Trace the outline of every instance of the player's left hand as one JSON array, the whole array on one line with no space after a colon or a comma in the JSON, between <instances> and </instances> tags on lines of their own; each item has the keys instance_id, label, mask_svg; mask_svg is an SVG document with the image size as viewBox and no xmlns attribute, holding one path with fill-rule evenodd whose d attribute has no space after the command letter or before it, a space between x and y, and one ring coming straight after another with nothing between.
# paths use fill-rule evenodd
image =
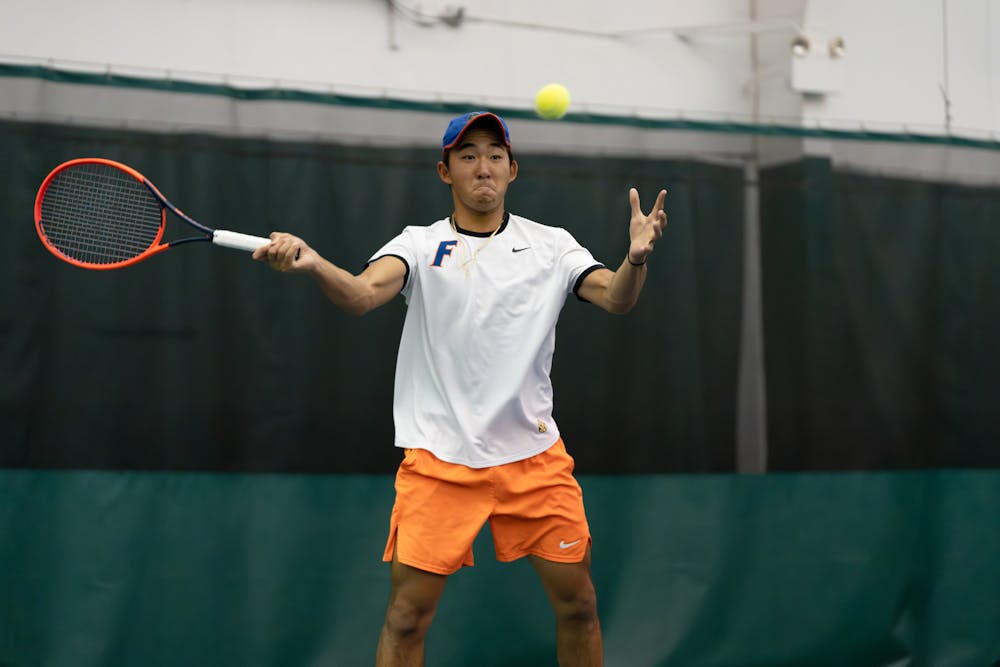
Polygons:
<instances>
[{"instance_id":1,"label":"player's left hand","mask_svg":"<svg viewBox=\"0 0 1000 667\"><path fill-rule=\"evenodd\" d=\"M636 188L630 188L629 195L631 207L629 260L634 264L640 264L646 261L647 256L652 252L654 244L662 237L667 221L664 205L666 190L661 190L649 214L644 214L641 209L639 195Z\"/></svg>"}]
</instances>

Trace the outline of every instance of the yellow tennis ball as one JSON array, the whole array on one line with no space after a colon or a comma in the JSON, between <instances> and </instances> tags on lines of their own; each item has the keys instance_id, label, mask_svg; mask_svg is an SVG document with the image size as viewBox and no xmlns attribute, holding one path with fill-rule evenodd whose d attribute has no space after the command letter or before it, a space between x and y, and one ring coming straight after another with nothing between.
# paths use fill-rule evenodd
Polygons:
<instances>
[{"instance_id":1,"label":"yellow tennis ball","mask_svg":"<svg viewBox=\"0 0 1000 667\"><path fill-rule=\"evenodd\" d=\"M556 83L551 83L541 88L536 95L535 100L535 109L537 114L542 118L550 120L558 119L564 116L568 109L570 102L570 95L568 89L563 85Z\"/></svg>"}]
</instances>

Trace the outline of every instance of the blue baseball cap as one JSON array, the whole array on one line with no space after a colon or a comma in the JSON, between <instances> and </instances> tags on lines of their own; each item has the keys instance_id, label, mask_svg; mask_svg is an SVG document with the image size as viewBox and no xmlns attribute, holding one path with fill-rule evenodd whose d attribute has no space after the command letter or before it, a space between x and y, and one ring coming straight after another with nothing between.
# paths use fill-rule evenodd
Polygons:
<instances>
[{"instance_id":1,"label":"blue baseball cap","mask_svg":"<svg viewBox=\"0 0 1000 667\"><path fill-rule=\"evenodd\" d=\"M483 118L491 119L502 132L503 139L507 147L511 147L509 128L504 120L497 115L486 111L473 111L454 118L449 123L442 139L442 150L449 150L455 146L472 123Z\"/></svg>"}]
</instances>

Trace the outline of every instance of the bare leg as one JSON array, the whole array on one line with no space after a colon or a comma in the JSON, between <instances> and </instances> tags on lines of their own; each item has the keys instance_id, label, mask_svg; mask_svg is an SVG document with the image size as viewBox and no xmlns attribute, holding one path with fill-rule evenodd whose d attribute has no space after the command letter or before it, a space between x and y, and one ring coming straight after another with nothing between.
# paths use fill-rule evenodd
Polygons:
<instances>
[{"instance_id":1,"label":"bare leg","mask_svg":"<svg viewBox=\"0 0 1000 667\"><path fill-rule=\"evenodd\" d=\"M534 556L529 557L541 580L555 612L557 623L557 646L558 662L561 667L600 667L603 663L602 639L597 609L596 594L590 574L590 548L581 563L557 563Z\"/></svg>"},{"instance_id":2,"label":"bare leg","mask_svg":"<svg viewBox=\"0 0 1000 667\"><path fill-rule=\"evenodd\" d=\"M378 644L376 658L376 667L418 667L424 665L424 640L447 580L447 576L431 573L400 563L394 551L391 567L391 589L390 598Z\"/></svg>"}]
</instances>

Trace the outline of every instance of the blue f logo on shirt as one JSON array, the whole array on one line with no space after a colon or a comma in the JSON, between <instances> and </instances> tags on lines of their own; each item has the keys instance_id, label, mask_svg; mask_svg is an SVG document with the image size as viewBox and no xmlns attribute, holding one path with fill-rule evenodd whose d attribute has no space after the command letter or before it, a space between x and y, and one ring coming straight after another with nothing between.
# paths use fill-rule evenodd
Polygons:
<instances>
[{"instance_id":1,"label":"blue f logo on shirt","mask_svg":"<svg viewBox=\"0 0 1000 667\"><path fill-rule=\"evenodd\" d=\"M439 245L433 262L430 266L435 267L441 267L444 257L452 254L453 248L457 245L458 241L456 240L451 240L449 241L442 241Z\"/></svg>"}]
</instances>

